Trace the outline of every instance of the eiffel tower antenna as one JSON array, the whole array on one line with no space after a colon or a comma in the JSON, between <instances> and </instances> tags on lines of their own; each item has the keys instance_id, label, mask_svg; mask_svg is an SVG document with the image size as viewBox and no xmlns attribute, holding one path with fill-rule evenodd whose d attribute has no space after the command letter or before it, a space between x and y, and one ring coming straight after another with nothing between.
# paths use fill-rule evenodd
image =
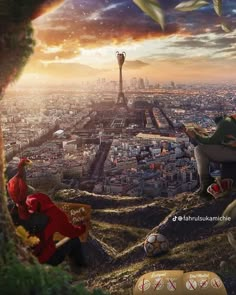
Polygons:
<instances>
[{"instance_id":1,"label":"eiffel tower antenna","mask_svg":"<svg viewBox=\"0 0 236 295\"><path fill-rule=\"evenodd\" d=\"M119 53L117 50L116 54L118 62L119 68L119 91L118 95L117 104L121 106L127 107L127 100L124 94L123 89L123 81L122 70L124 62L125 62L126 54L125 52Z\"/></svg>"}]
</instances>

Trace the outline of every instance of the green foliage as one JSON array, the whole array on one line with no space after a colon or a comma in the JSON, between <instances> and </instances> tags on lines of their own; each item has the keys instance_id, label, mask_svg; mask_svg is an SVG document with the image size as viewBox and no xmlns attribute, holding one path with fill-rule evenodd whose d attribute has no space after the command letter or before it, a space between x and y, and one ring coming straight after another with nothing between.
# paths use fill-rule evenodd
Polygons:
<instances>
[{"instance_id":1,"label":"green foliage","mask_svg":"<svg viewBox=\"0 0 236 295\"><path fill-rule=\"evenodd\" d=\"M0 14L3 18L4 16L4 21L10 21L11 23L15 23L30 22L32 19L32 17L41 5L47 1L45 0L0 0L0 9L1 7Z\"/></svg>"},{"instance_id":2,"label":"green foliage","mask_svg":"<svg viewBox=\"0 0 236 295\"><path fill-rule=\"evenodd\" d=\"M14 3L11 10L11 17L12 17L14 21L20 22L25 21L30 21L32 16L36 13L35 12L42 3L47 2L44 0L12 0L10 1Z\"/></svg>"},{"instance_id":3,"label":"green foliage","mask_svg":"<svg viewBox=\"0 0 236 295\"><path fill-rule=\"evenodd\" d=\"M0 44L1 42L0 51L0 62L1 66L0 79L0 95L8 85L10 83L17 79L20 75L30 56L33 52L34 47L35 43L33 39L33 30L30 23L28 24L10 24L6 25L6 29L0 36Z\"/></svg>"},{"instance_id":4,"label":"green foliage","mask_svg":"<svg viewBox=\"0 0 236 295\"><path fill-rule=\"evenodd\" d=\"M35 261L34 263L22 263L10 249L5 262L6 263L0 262L0 294L9 295L16 295L14 294L23 295L56 295L68 295L106 295L103 291L99 290L95 290L91 292L86 289L82 284L76 285L72 285L72 278L69 274L58 267L52 267L41 265Z\"/></svg>"},{"instance_id":5,"label":"green foliage","mask_svg":"<svg viewBox=\"0 0 236 295\"><path fill-rule=\"evenodd\" d=\"M181 2L181 3L177 5L175 9L181 11L185 12L197 10L207 5L209 5L209 3L208 1L198 0L189 0L191 1L187 1Z\"/></svg>"},{"instance_id":6,"label":"green foliage","mask_svg":"<svg viewBox=\"0 0 236 295\"><path fill-rule=\"evenodd\" d=\"M148 15L155 21L160 24L160 25L163 31L164 30L165 20L164 14L159 3L155 1L151 0L133 0L136 5L140 7L141 11L142 10Z\"/></svg>"},{"instance_id":7,"label":"green foliage","mask_svg":"<svg viewBox=\"0 0 236 295\"><path fill-rule=\"evenodd\" d=\"M213 8L215 12L219 17L220 22L222 30L227 33L230 33L232 30L229 25L225 23L224 19L222 17L222 0L213 0L209 2L210 1L200 0L189 0L187 1L183 1L178 4L175 8L177 11L184 12L189 12L200 9L201 8L208 5L209 6L213 6ZM165 13L161 6L157 0L133 0L134 3L145 13L160 25L162 29L164 29L165 23Z\"/></svg>"},{"instance_id":8,"label":"green foliage","mask_svg":"<svg viewBox=\"0 0 236 295\"><path fill-rule=\"evenodd\" d=\"M31 19L41 4L45 2L45 0L0 0L0 10L1 8L0 17L0 63L1 67L0 76L0 98L7 86L18 78L32 53L36 42L33 39L33 30L31 24Z\"/></svg>"}]
</instances>

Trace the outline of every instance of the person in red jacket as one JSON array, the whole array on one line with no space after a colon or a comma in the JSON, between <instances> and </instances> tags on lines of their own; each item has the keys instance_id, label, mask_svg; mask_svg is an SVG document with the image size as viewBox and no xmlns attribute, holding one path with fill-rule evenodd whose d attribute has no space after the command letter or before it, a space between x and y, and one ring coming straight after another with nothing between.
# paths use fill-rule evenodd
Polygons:
<instances>
[{"instance_id":1,"label":"person in red jacket","mask_svg":"<svg viewBox=\"0 0 236 295\"><path fill-rule=\"evenodd\" d=\"M55 266L59 264L64 260L67 255L71 258L76 266L84 266L85 264L84 259L81 248L81 243L79 237L81 235L86 231L86 227L82 222L80 226L75 226L70 223L65 213L55 205L47 195L40 193L35 193L37 194L29 195L26 199L26 203L29 213L34 213L39 212L45 214L48 218L48 222L46 226L43 231L37 234L40 240L40 242L34 249L33 253L38 259L40 263L44 263L49 264ZM54 232L59 232L64 236L71 238L57 249L53 239Z\"/></svg>"},{"instance_id":2,"label":"person in red jacket","mask_svg":"<svg viewBox=\"0 0 236 295\"><path fill-rule=\"evenodd\" d=\"M14 202L16 206L17 210L16 211L18 212L17 217L21 220L26 220L29 218L29 214L26 207L25 202L28 192L28 187L26 181L26 167L32 164L32 161L27 158L22 158L19 163L17 173L8 181L7 186L7 190L10 197Z\"/></svg>"}]
</instances>

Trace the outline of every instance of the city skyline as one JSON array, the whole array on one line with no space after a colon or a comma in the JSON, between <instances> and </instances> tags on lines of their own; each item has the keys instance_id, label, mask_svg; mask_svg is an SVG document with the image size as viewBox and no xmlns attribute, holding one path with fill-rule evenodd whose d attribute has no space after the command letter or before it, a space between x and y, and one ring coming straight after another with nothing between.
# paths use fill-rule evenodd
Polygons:
<instances>
[{"instance_id":1,"label":"city skyline","mask_svg":"<svg viewBox=\"0 0 236 295\"><path fill-rule=\"evenodd\" d=\"M230 24L233 29L231 33L224 33L220 27L220 22L212 7L206 7L190 13L176 12L173 7L181 1L161 1L167 16L167 24L164 32L131 1L82 1L68 0L56 11L41 17L33 22L37 43L34 54L31 58L17 85L22 85L30 83L47 85L52 84L69 84L87 80L96 81L99 77L103 77L118 81L118 70L115 51L127 51L127 60L124 66L124 78L129 80L133 77L140 76L163 83L172 80L179 82L233 82L236 71L235 39L236 35L236 4L231 0L224 1L224 20Z\"/></svg>"},{"instance_id":2,"label":"city skyline","mask_svg":"<svg viewBox=\"0 0 236 295\"><path fill-rule=\"evenodd\" d=\"M183 124L196 124L203 127L210 135L215 129L214 117L223 112L229 114L235 113L236 88L232 86L224 87L175 87L174 82L168 88L158 89L151 89L144 95L138 90L129 93L129 97L132 102L126 110L115 104L116 96L107 95L97 91L93 93L57 90L43 91L22 90L6 94L7 99L2 101L2 122L6 157L10 166L14 166L19 157L27 157L34 161L34 166L28 172L28 181L32 187L64 184L102 194L118 194L134 196L143 195L154 196L172 196L184 191L191 190L197 185L196 168L193 152L194 147L179 127ZM134 87L142 88L148 81L134 80Z\"/></svg>"}]
</instances>

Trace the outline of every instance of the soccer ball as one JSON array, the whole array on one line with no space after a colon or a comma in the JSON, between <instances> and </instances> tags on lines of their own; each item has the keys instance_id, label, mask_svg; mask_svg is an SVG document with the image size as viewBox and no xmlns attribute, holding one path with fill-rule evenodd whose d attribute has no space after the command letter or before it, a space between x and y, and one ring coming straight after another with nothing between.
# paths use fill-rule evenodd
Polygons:
<instances>
[{"instance_id":1,"label":"soccer ball","mask_svg":"<svg viewBox=\"0 0 236 295\"><path fill-rule=\"evenodd\" d=\"M144 243L144 249L148 257L153 257L157 255L168 251L169 249L169 243L165 236L164 236L161 234L155 233L151 233L146 239Z\"/></svg>"}]
</instances>

